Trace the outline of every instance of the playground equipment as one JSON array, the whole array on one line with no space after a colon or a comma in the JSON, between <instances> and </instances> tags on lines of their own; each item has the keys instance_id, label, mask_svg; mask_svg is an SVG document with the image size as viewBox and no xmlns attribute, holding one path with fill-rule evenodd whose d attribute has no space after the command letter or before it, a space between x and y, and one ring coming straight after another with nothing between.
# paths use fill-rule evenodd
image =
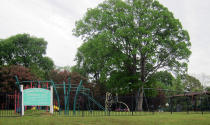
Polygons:
<instances>
[{"instance_id":1,"label":"playground equipment","mask_svg":"<svg viewBox=\"0 0 210 125\"><path fill-rule=\"evenodd\" d=\"M55 82L51 80L49 81L19 81L17 76L15 76L16 81L16 85L17 84L19 89L19 93L15 96L19 99L16 100L18 100L15 105L15 110L16 112L20 112L21 110L21 89L20 85L24 85L23 89L38 88L40 88L49 89L51 85L52 86L54 91L54 95L56 96L55 101L53 101L53 109L56 111L61 112L61 105L60 100L61 96L59 96L58 90L59 88L63 89L64 107L64 114L67 115L69 114L70 102L70 93L76 93L71 95L75 96L74 97L73 102L73 115L76 115L76 111L80 110L79 109L79 105L78 96L81 95L87 97L89 106L89 111L91 111L90 102L94 103L100 109L104 111L105 111L105 108L99 103L91 96L91 92L89 88L85 88L83 85L82 79L79 84L80 85L75 84L71 84L71 81L69 77L68 79L68 83L67 85L64 81L63 84L59 84L53 83ZM27 110L27 106L26 105L24 109ZM46 110L48 110L48 107L46 107ZM40 107L37 108L40 109Z\"/></svg>"},{"instance_id":2,"label":"playground equipment","mask_svg":"<svg viewBox=\"0 0 210 125\"><path fill-rule=\"evenodd\" d=\"M210 111L210 92L186 92L182 93L178 91L173 91L162 89L144 88L144 92L143 112L137 109L137 101L138 95L134 94L123 96L107 93L105 98L103 95L95 94L94 99L91 95L91 90L83 86L82 83L78 84L72 84L70 89L68 80L65 85L65 87L63 82L57 86L55 82L55 87L59 98L57 100L56 92L53 90L53 105L54 109L53 116L60 116L68 114L68 116L104 116L124 116L126 115L131 116L136 116L144 114L153 114L158 111L161 112L169 112L173 115L173 112L200 113L204 114ZM30 105L31 106L25 105L22 108L22 94L17 88L13 88L13 91L5 93L0 91L0 117L8 117L13 116L20 117L24 108L25 115L49 115L50 111L50 106ZM49 87L53 84L39 81L33 81L26 83L22 81L18 84L25 87L24 88L23 92L32 88L39 90L38 86L47 90L49 91ZM64 86L65 88L65 97L64 94ZM105 107L104 109L103 104Z\"/></svg>"},{"instance_id":3,"label":"playground equipment","mask_svg":"<svg viewBox=\"0 0 210 125\"><path fill-rule=\"evenodd\" d=\"M110 111L113 104L118 104L123 105L127 108L123 109L119 108L121 107L115 109L115 111L125 111L130 112L130 110L127 104L121 101L119 101L117 93L114 100L114 98L113 98L111 93L107 92L106 95L105 105L105 109L108 111Z\"/></svg>"},{"instance_id":4,"label":"playground equipment","mask_svg":"<svg viewBox=\"0 0 210 125\"><path fill-rule=\"evenodd\" d=\"M59 107L55 105L53 107L54 111L59 111Z\"/></svg>"}]
</instances>

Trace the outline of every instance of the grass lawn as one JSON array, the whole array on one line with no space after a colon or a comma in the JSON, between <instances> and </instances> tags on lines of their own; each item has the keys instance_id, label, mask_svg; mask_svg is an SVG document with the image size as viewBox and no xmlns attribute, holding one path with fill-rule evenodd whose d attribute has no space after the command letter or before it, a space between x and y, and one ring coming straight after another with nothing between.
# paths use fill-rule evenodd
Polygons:
<instances>
[{"instance_id":1,"label":"grass lawn","mask_svg":"<svg viewBox=\"0 0 210 125\"><path fill-rule=\"evenodd\" d=\"M205 115L197 114L176 113L175 112L172 116L170 113L155 113L155 115L135 116L110 116L90 117L68 117L54 116L44 115L34 116L14 117L4 117L0 118L0 125L210 125L210 114L203 114Z\"/></svg>"}]
</instances>

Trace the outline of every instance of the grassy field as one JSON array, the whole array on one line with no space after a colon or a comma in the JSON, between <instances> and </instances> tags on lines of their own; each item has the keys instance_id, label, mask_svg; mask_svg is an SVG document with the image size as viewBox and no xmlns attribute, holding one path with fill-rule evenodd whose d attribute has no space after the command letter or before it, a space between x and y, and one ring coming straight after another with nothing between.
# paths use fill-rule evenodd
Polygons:
<instances>
[{"instance_id":1,"label":"grassy field","mask_svg":"<svg viewBox=\"0 0 210 125\"><path fill-rule=\"evenodd\" d=\"M55 116L72 116L81 117L85 116L86 118L86 116L90 117L99 116L129 116L136 115L134 116L145 115L150 115L153 113L151 112L120 112L114 111L108 112L96 110L90 111L76 111L76 113L75 115L71 109L68 113L66 111L66 115L64 111L60 111L60 112L55 111L53 114ZM31 115L35 116L39 116L41 114L50 115L49 111L43 110L27 110L24 112L24 116L31 116ZM14 110L0 110L0 117L3 116L20 116L20 114L14 112Z\"/></svg>"},{"instance_id":2,"label":"grassy field","mask_svg":"<svg viewBox=\"0 0 210 125\"><path fill-rule=\"evenodd\" d=\"M175 112L172 116L170 113L155 113L155 115L135 116L113 116L93 117L67 117L51 116L43 114L38 116L34 116L14 117L9 117L11 118L6 117L0 118L0 125L210 125L210 114L203 114L205 115L197 114L176 113Z\"/></svg>"}]
</instances>

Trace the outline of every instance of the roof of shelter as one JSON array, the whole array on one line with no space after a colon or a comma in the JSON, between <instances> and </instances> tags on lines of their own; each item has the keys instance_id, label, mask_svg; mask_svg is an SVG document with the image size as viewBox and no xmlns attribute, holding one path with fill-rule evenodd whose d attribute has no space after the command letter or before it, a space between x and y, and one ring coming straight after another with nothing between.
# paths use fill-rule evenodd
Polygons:
<instances>
[{"instance_id":1,"label":"roof of shelter","mask_svg":"<svg viewBox=\"0 0 210 125\"><path fill-rule=\"evenodd\" d=\"M206 91L207 92L190 92L182 94L178 94L171 97L178 97L189 96L193 96L206 95L210 95L210 92Z\"/></svg>"}]
</instances>

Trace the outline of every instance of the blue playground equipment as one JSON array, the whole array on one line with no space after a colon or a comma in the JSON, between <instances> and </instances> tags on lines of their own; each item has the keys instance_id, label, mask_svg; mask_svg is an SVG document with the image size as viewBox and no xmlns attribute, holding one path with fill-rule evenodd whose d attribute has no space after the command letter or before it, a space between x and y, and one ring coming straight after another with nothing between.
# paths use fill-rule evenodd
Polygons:
<instances>
[{"instance_id":1,"label":"blue playground equipment","mask_svg":"<svg viewBox=\"0 0 210 125\"><path fill-rule=\"evenodd\" d=\"M79 84L80 85L75 84L71 84L71 80L72 79L68 78L68 83L63 82L63 84L55 84L53 80L47 81L19 81L17 76L15 76L17 87L18 85L18 87L20 91L20 86L21 84L25 85L25 88L33 87L34 88L44 88L49 89L51 85L52 87L53 85L53 89L57 100L57 104L59 115L61 112L61 107L60 100L59 96L60 97L57 89L60 88L62 89L63 87L63 95L62 95L64 99L64 113L65 115L69 115L70 110L69 108L70 102L70 98L71 94L69 93L76 93L71 96L74 96L73 103L73 115L76 115L76 111L79 111L79 105L78 96L80 95L84 95L82 96L87 97L89 106L89 111L93 111L92 110L90 106L90 102L94 103L98 108L104 111L106 111L106 109L98 102L91 96L91 92L89 88L85 88L83 85L83 81L81 80ZM20 110L20 107L17 107L18 111ZM21 102L21 97L20 99L19 97L20 101L17 102Z\"/></svg>"}]
</instances>

